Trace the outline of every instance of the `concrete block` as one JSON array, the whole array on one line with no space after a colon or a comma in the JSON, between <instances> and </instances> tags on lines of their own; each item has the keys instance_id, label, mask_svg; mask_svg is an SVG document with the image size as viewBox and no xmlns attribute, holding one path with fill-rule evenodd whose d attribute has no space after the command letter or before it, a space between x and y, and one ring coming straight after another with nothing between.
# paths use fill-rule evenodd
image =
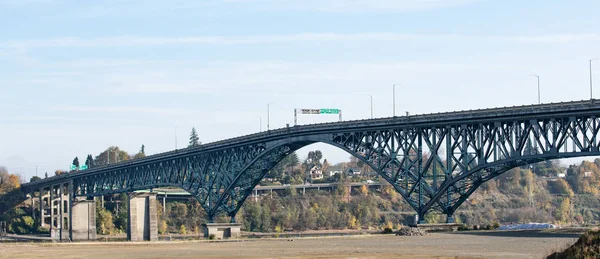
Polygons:
<instances>
[{"instance_id":1,"label":"concrete block","mask_svg":"<svg viewBox=\"0 0 600 259\"><path fill-rule=\"evenodd\" d=\"M207 223L202 225L205 238L209 238L211 234L215 235L215 239L225 239L232 238L234 239L241 238L241 223Z\"/></svg>"}]
</instances>

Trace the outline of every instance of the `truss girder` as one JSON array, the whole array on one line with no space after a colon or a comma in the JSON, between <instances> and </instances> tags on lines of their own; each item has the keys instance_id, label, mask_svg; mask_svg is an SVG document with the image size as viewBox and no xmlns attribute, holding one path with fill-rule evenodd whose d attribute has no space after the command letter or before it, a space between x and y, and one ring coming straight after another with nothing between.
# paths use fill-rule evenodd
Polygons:
<instances>
[{"instance_id":1,"label":"truss girder","mask_svg":"<svg viewBox=\"0 0 600 259\"><path fill-rule=\"evenodd\" d=\"M190 150L179 155L172 153L166 158L144 160L127 166L115 166L70 178L73 182L76 196L95 196L168 186L178 186L191 193L200 203L210 218L220 213L234 217L246 199L265 174L287 155L304 146L318 142L330 144L348 152L368 165L393 186L421 217L429 210L437 210L450 215L483 183L515 167L551 159L599 155L599 142L600 122L596 116L599 112L593 111L584 114L565 112L541 116L506 117L490 115L484 119L470 120L451 120L433 123L405 123L355 127L349 126L311 132L295 133L289 128L284 132L218 148Z\"/></svg>"}]
</instances>

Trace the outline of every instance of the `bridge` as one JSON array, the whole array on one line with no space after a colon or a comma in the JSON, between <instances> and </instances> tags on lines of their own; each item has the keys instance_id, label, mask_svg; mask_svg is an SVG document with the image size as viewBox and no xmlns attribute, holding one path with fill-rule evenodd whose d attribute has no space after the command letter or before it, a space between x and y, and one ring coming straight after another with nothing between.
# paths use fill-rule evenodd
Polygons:
<instances>
[{"instance_id":1,"label":"bridge","mask_svg":"<svg viewBox=\"0 0 600 259\"><path fill-rule=\"evenodd\" d=\"M453 214L470 195L483 183L515 167L552 159L599 155L600 107L597 100L582 101L497 108L328 123L287 127L159 154L88 170L69 173L22 185L22 190L33 197L39 198L42 223L69 230L71 238L77 214L92 215L79 207L91 208L89 197L170 186L182 188L198 200L212 223L215 215L226 214L234 223L236 214L244 202L267 172L286 156L303 147L315 143L326 143L344 150L367 164L394 188L414 210L421 222L431 209L445 213L448 224L454 221ZM139 207L152 208L151 195ZM144 212L129 212L144 219Z\"/></svg>"}]
</instances>

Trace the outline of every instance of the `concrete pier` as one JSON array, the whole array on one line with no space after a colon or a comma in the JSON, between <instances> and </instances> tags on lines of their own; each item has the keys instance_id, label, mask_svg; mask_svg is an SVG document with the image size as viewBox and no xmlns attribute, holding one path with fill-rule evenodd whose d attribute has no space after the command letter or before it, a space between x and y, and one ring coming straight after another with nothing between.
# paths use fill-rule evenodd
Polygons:
<instances>
[{"instance_id":1,"label":"concrete pier","mask_svg":"<svg viewBox=\"0 0 600 259\"><path fill-rule=\"evenodd\" d=\"M202 225L205 238L209 238L211 234L214 235L216 239L223 239L232 238L236 239L241 237L241 223L207 223Z\"/></svg>"},{"instance_id":2,"label":"concrete pier","mask_svg":"<svg viewBox=\"0 0 600 259\"><path fill-rule=\"evenodd\" d=\"M81 197L75 199L71 207L70 232L70 238L72 241L89 240L96 240L96 206L94 200L87 200Z\"/></svg>"},{"instance_id":3,"label":"concrete pier","mask_svg":"<svg viewBox=\"0 0 600 259\"><path fill-rule=\"evenodd\" d=\"M158 241L158 218L156 208L156 193L130 193L129 198L128 224L127 239L130 241Z\"/></svg>"}]
</instances>

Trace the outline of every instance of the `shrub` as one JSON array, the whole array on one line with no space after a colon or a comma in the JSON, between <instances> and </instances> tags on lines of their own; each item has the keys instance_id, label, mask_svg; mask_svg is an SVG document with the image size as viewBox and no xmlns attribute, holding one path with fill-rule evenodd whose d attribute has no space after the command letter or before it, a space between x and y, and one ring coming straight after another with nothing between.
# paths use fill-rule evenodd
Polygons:
<instances>
[{"instance_id":1,"label":"shrub","mask_svg":"<svg viewBox=\"0 0 600 259\"><path fill-rule=\"evenodd\" d=\"M158 230L159 234L166 234L167 232L167 230L168 226L166 221L161 221L160 226L159 224L159 228Z\"/></svg>"},{"instance_id":2,"label":"shrub","mask_svg":"<svg viewBox=\"0 0 600 259\"><path fill-rule=\"evenodd\" d=\"M383 231L384 234L389 234L393 233L393 232L392 228L388 227L385 227Z\"/></svg>"},{"instance_id":3,"label":"shrub","mask_svg":"<svg viewBox=\"0 0 600 259\"><path fill-rule=\"evenodd\" d=\"M466 231L470 230L468 226L464 224L463 224L458 227L458 231Z\"/></svg>"},{"instance_id":4,"label":"shrub","mask_svg":"<svg viewBox=\"0 0 600 259\"><path fill-rule=\"evenodd\" d=\"M43 227L39 226L37 229L37 233L42 234L49 234L49 228L45 227Z\"/></svg>"},{"instance_id":5,"label":"shrub","mask_svg":"<svg viewBox=\"0 0 600 259\"><path fill-rule=\"evenodd\" d=\"M496 220L493 224L493 229L498 229L500 226L499 222L497 221Z\"/></svg>"},{"instance_id":6,"label":"shrub","mask_svg":"<svg viewBox=\"0 0 600 259\"><path fill-rule=\"evenodd\" d=\"M208 238L210 239L208 240L214 240L216 238L215 234L210 234Z\"/></svg>"}]
</instances>

